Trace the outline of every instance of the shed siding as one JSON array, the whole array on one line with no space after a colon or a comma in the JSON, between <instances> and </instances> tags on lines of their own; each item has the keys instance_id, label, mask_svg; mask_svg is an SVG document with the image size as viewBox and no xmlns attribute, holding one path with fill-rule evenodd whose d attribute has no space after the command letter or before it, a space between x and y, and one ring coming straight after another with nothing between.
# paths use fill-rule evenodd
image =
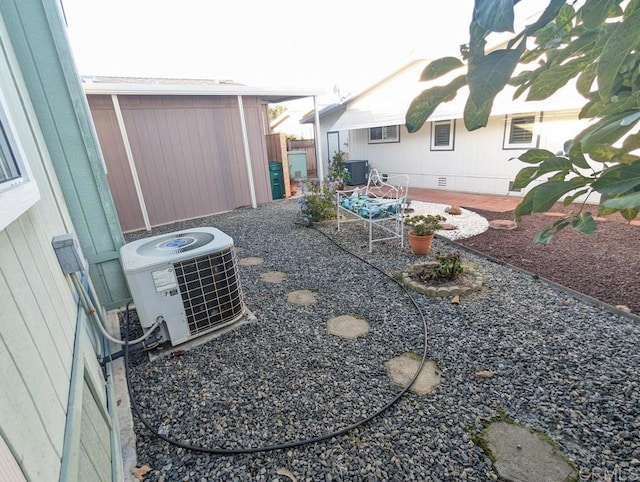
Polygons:
<instances>
[{"instance_id":1,"label":"shed siding","mask_svg":"<svg viewBox=\"0 0 640 482\"><path fill-rule=\"evenodd\" d=\"M89 96L89 103L94 123L96 127L99 141L103 155L107 164L107 178L114 202L116 206L121 225L129 224L138 226L144 225L144 221L135 190L133 179L126 155L125 149L110 96Z\"/></svg>"},{"instance_id":2,"label":"shed siding","mask_svg":"<svg viewBox=\"0 0 640 482\"><path fill-rule=\"evenodd\" d=\"M251 203L237 101L236 97L190 96L162 96L122 95L118 97L151 225L159 225L231 210ZM89 95L89 104L108 169L108 178L122 227L126 231L141 229L144 225L131 173L110 97L103 95ZM264 203L270 201L270 187L267 163L263 104L257 97L243 98L257 202Z\"/></svg>"}]
</instances>

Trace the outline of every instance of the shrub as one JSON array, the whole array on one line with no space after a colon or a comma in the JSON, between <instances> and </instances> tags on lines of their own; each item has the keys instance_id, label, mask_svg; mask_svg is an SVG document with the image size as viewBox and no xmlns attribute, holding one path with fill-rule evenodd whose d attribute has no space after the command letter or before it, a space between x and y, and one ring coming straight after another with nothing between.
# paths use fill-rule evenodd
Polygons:
<instances>
[{"instance_id":1,"label":"shrub","mask_svg":"<svg viewBox=\"0 0 640 482\"><path fill-rule=\"evenodd\" d=\"M435 280L440 280L451 281L456 279L463 271L461 254L457 252L446 254L436 254L436 263L433 267L431 272L430 279Z\"/></svg>"},{"instance_id":2,"label":"shrub","mask_svg":"<svg viewBox=\"0 0 640 482\"><path fill-rule=\"evenodd\" d=\"M350 179L350 175L346 166L346 153L341 151L337 151L334 155L329 165L329 172L328 174L330 179L340 182L343 184L347 184Z\"/></svg>"},{"instance_id":3,"label":"shrub","mask_svg":"<svg viewBox=\"0 0 640 482\"><path fill-rule=\"evenodd\" d=\"M315 222L333 219L336 219L336 192L339 181L327 181L322 184L316 181L307 181L302 184L302 189L303 195L297 200L300 205L302 218L302 222L307 225L311 225Z\"/></svg>"}]
</instances>

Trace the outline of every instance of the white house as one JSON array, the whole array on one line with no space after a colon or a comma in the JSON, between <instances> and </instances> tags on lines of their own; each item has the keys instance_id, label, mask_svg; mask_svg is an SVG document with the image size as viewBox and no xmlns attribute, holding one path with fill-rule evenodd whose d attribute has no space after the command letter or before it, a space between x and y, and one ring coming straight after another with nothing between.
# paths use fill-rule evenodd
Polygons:
<instances>
[{"instance_id":1,"label":"white house","mask_svg":"<svg viewBox=\"0 0 640 482\"><path fill-rule=\"evenodd\" d=\"M439 79L432 84L419 81L421 72L430 60L416 60L406 65L359 94L348 99L344 103L331 105L319 112L322 149L325 164L337 149L346 152L349 160L369 160L369 167L376 167L381 173L409 175L411 187L428 188L505 195L510 193L510 183L525 164L516 160L511 160L532 147L544 148L554 152L561 151L566 140L571 139L586 126L586 122L578 119L578 113L585 101L570 85L545 101L527 102L521 99L514 100L511 87L496 97L487 127L471 132L465 129L462 117L468 90L463 89L453 101L441 105L417 133L409 134L405 126L405 115L413 98L432 85L446 83ZM306 123L313 122L313 112L300 121Z\"/></svg>"}]
</instances>

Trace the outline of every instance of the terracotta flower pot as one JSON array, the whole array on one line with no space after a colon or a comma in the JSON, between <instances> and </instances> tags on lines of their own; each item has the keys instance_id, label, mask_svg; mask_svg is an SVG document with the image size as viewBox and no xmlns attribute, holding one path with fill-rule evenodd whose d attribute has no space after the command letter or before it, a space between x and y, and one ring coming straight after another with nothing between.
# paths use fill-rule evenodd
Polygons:
<instances>
[{"instance_id":1,"label":"terracotta flower pot","mask_svg":"<svg viewBox=\"0 0 640 482\"><path fill-rule=\"evenodd\" d=\"M416 235L412 229L408 234L409 243L413 253L417 255L425 255L429 253L433 240L434 236L433 234L425 236L420 236Z\"/></svg>"}]
</instances>

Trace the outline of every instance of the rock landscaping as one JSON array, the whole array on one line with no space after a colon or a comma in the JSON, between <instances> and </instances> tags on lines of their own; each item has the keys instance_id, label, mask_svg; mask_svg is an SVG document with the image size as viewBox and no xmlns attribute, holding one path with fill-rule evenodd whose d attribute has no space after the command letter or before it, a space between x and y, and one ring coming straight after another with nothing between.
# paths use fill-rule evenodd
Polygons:
<instances>
[{"instance_id":1,"label":"rock landscaping","mask_svg":"<svg viewBox=\"0 0 640 482\"><path fill-rule=\"evenodd\" d=\"M144 416L165 435L190 444L227 449L253 448L320 436L366 418L393 398L399 390L391 381L386 368L392 359L424 351L423 313L428 329L427 352L440 374L440 384L424 395L408 393L382 415L343 435L304 446L244 455L216 455L186 450L159 440L134 419L138 465L150 467L144 481L282 481L295 479L299 481L492 481L503 475L477 439L491 421L502 416L544 435L582 477L616 473L619 480L632 480L640 474L640 372L638 368L640 325L632 316L611 313L525 273L471 254L465 256L482 273L486 287L460 298L459 303L408 293L383 273L397 273L416 259L407 246L400 248L397 242L381 243L369 254L367 235L359 226L345 226L338 234L330 223L315 229L297 225L298 207L294 201L282 201L255 209L242 209L196 221L200 225L213 225L231 236L246 258L263 258L263 264L240 264L239 271L247 306L257 319L196 348L151 362L144 353L131 358L133 393ZM370 324L367 333L350 340L328 333L327 320L347 313ZM281 283L263 282L261 274L276 271L287 274ZM304 291L317 302L296 304L290 293ZM336 246L331 239L378 267L380 272ZM182 223L153 230L153 235L189 227ZM435 239L435 250L445 252L454 250L446 241ZM129 238L148 235L134 232Z\"/></svg>"}]
</instances>

